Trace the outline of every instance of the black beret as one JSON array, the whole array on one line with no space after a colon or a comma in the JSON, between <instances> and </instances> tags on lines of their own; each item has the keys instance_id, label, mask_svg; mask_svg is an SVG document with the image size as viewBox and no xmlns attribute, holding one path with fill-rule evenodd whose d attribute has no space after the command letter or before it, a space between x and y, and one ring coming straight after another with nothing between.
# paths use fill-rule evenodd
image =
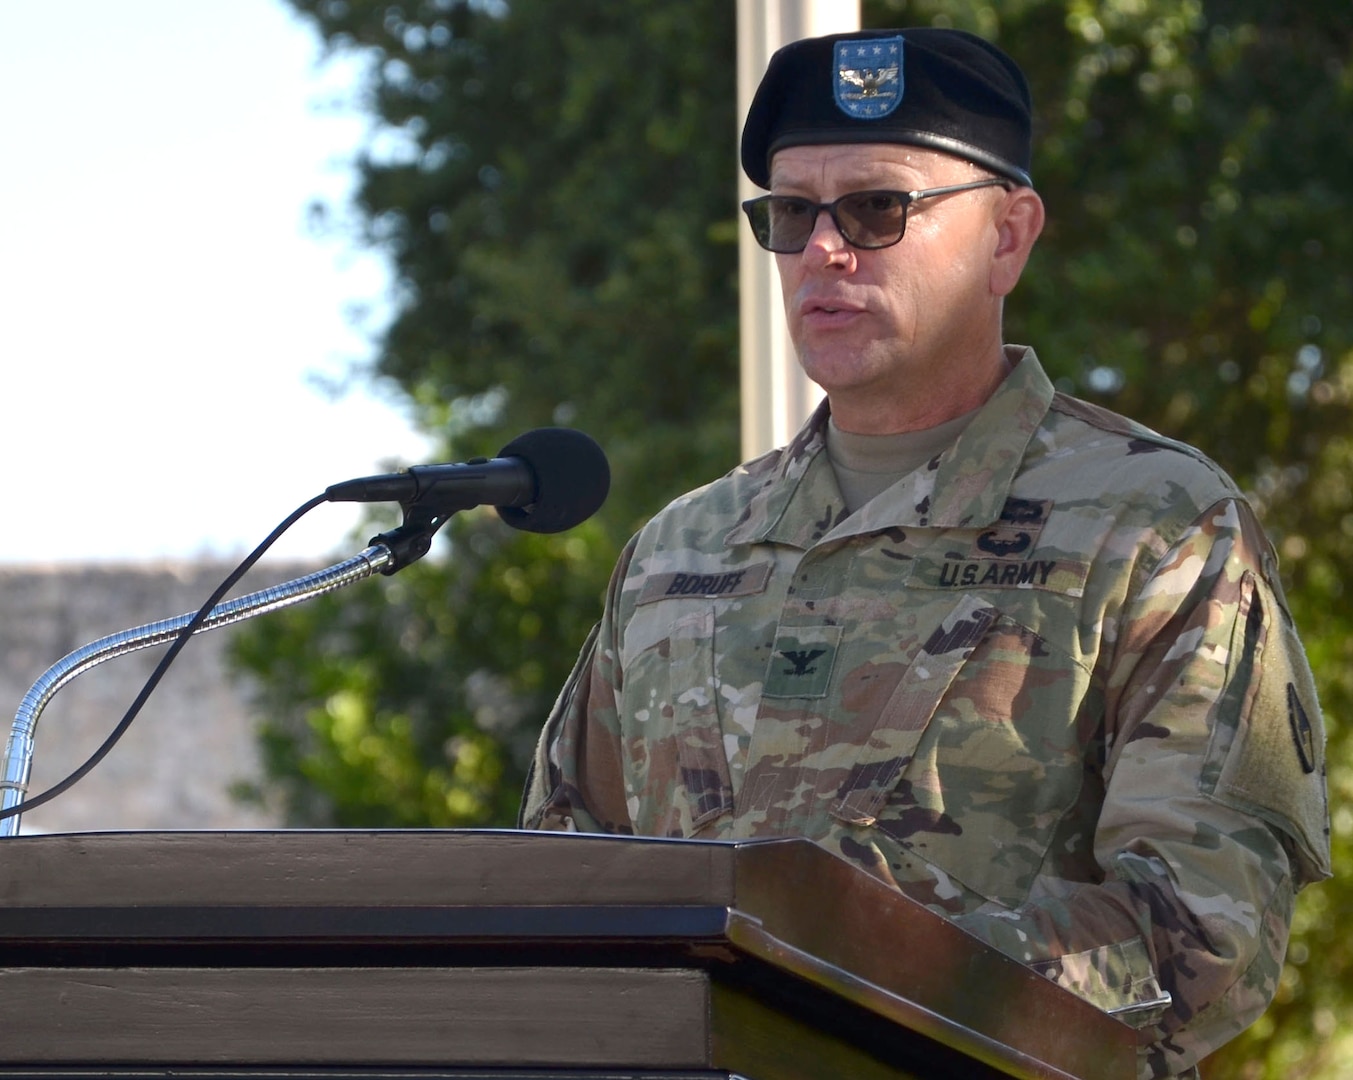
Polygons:
<instances>
[{"instance_id":1,"label":"black beret","mask_svg":"<svg viewBox=\"0 0 1353 1080\"><path fill-rule=\"evenodd\" d=\"M748 177L760 187L768 188L770 160L775 152L787 146L879 142L915 145L944 151L987 168L1022 185L1031 185L1031 97L1025 76L1010 57L984 39L964 31L935 28L859 31L795 41L776 51L750 106L742 135L741 162Z\"/></svg>"}]
</instances>

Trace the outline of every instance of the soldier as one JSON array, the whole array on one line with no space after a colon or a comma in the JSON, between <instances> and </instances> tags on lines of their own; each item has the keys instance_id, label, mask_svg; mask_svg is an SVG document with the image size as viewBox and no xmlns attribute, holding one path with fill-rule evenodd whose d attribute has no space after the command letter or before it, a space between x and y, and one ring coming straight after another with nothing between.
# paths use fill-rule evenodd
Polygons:
<instances>
[{"instance_id":1,"label":"soldier","mask_svg":"<svg viewBox=\"0 0 1353 1080\"><path fill-rule=\"evenodd\" d=\"M1054 389L1031 348L1004 343L1001 314L1044 223L1044 206L1030 184L1030 92L1017 65L982 39L954 30L859 32L794 42L774 55L745 121L741 164L766 195L743 204L758 242L776 253L788 322L800 361L827 399L792 442L669 504L627 546L613 576L603 614L543 731L521 816L524 827L695 838L809 837L1139 1029L1142 1077L1180 1075L1259 1016L1276 990L1297 889L1330 875L1321 714L1265 535L1235 483L1198 451Z\"/></svg>"}]
</instances>

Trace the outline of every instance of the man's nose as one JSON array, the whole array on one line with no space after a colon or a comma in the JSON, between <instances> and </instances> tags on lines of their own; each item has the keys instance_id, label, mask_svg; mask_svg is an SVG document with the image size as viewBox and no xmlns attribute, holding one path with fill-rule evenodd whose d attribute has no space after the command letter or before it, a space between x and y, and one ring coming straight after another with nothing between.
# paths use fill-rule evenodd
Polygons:
<instances>
[{"instance_id":1,"label":"man's nose","mask_svg":"<svg viewBox=\"0 0 1353 1080\"><path fill-rule=\"evenodd\" d=\"M852 249L840 230L829 210L824 207L818 210L813 229L804 250L819 252L829 260L834 261L841 255L849 255Z\"/></svg>"}]
</instances>

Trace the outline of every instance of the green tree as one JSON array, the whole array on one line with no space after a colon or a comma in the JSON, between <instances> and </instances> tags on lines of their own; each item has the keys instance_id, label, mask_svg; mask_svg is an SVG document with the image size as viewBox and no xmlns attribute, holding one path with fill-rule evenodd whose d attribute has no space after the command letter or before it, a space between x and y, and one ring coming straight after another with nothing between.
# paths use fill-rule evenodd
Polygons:
<instances>
[{"instance_id":1,"label":"green tree","mask_svg":"<svg viewBox=\"0 0 1353 1080\"><path fill-rule=\"evenodd\" d=\"M623 540L670 496L736 464L738 440L735 207L729 195L735 148L734 8L722 0L616 3L515 0L511 5L441 0L399 5L353 0L292 0L334 49L363 49L371 60L363 101L381 130L359 159L358 240L385 251L398 278L394 317L381 338L372 373L400 388L449 461L495 452L521 430L550 423L576 426L598 438L612 463L613 489L603 512L582 528L552 538L511 532L490 512L461 513L449 524L431 557L385 582L335 595L257 625L240 638L236 656L260 681L265 766L293 821L306 824L467 826L510 823L541 719L569 671Z\"/></svg>"},{"instance_id":2,"label":"green tree","mask_svg":"<svg viewBox=\"0 0 1353 1080\"><path fill-rule=\"evenodd\" d=\"M289 0L335 50L362 49L372 58L364 102L382 134L358 162L360 239L386 252L399 280L395 316L379 341L373 373L398 385L451 459L493 452L524 427L561 422L592 432L609 452L616 482L607 508L585 527L553 538L510 533L489 514L460 514L431 558L397 575L253 625L242 638L240 659L262 682L267 768L297 822L393 825L509 824L533 737L591 622L619 543L666 499L725 470L737 457L734 5L728 0L406 0ZM1329 718L1336 865L1348 865L1353 751L1342 718L1353 704L1353 614L1342 600L1353 561L1353 324L1346 315L1353 292L1353 162L1341 137L1353 122L1353 11L1344 0L1315 0L1300 6L1236 0L865 0L867 26L945 24L975 30L1005 46L1029 72L1036 104L1035 180L1049 207L1049 225L1008 311L1008 337L1033 344L1059 384L1204 448L1251 492L1277 545ZM1340 927L1353 887L1344 877L1304 893L1279 999L1257 1027L1206 1063L1209 1078L1335 1077L1350 1054L1335 1021L1349 1009L1351 953Z\"/></svg>"}]
</instances>

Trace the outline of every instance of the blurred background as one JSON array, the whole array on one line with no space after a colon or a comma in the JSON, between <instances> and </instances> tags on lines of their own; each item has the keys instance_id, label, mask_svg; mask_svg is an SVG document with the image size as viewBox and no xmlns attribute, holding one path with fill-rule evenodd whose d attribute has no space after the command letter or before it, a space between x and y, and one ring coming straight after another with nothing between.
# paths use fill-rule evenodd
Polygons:
<instances>
[{"instance_id":1,"label":"blurred background","mask_svg":"<svg viewBox=\"0 0 1353 1080\"><path fill-rule=\"evenodd\" d=\"M372 472L382 458L421 455L425 444L395 396L355 373L371 360L373 340L388 315L390 267L378 256L328 232L312 207L345 202L357 180L351 163L371 122L353 99L364 60L356 56L324 62L322 41L298 14L276 0L239 0L225 13L209 5L150 0L121 5L75 0L61 7L0 2L0 125L6 147L0 194L6 212L0 256L0 355L4 357L6 411L0 433L8 500L0 563L243 555L299 504L335 481ZM353 517L326 509L282 540L278 554L324 554L341 546Z\"/></svg>"},{"instance_id":2,"label":"blurred background","mask_svg":"<svg viewBox=\"0 0 1353 1080\"><path fill-rule=\"evenodd\" d=\"M183 734L171 772L217 794L210 818L299 825L450 827L511 824L534 737L592 621L619 545L666 500L739 460L735 6L727 0L290 0L243 0L226 8L154 2L64 4L59 32L28 5L0 3L0 115L11 147L3 265L6 457L12 494L0 579L2 622L39 670L119 600L80 615L75 598L137 590L68 576L74 567L113 558L150 607L172 596L160 571L183 583L179 607L308 495L388 458L454 460L494 452L521 430L550 423L582 427L605 446L616 479L606 508L584 526L554 537L510 532L489 511L458 514L428 558L404 572L246 626L220 646L240 741L204 754L201 740L224 729L182 671L167 679L165 729ZM1288 596L1315 668L1329 727L1336 878L1303 894L1279 998L1260 1023L1205 1064L1208 1078L1346 1077L1350 1069L1349 874L1353 612L1345 593L1353 567L1353 155L1353 9L1343 0L1281 5L1249 0L863 0L865 26L954 25L998 41L1030 74L1036 109L1035 182L1049 207L1049 226L1008 309L1008 339L1033 345L1059 386L1203 448L1249 492L1280 552ZM198 808L191 797L131 815L130 780L60 819L61 799L25 818L25 828L181 827ZM312 565L383 524L326 511L322 526L279 552L272 574ZM74 727L116 722L94 695L69 717L52 708L53 753L75 747Z\"/></svg>"}]
</instances>

